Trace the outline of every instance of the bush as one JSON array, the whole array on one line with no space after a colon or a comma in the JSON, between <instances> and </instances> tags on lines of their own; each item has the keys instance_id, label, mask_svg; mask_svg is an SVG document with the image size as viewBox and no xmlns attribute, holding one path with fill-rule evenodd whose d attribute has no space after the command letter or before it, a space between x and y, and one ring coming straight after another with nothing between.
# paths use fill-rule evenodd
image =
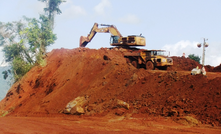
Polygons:
<instances>
[{"instance_id":1,"label":"bush","mask_svg":"<svg viewBox=\"0 0 221 134\"><path fill-rule=\"evenodd\" d=\"M200 57L193 54L188 55L189 58L196 61L196 62L200 63Z\"/></svg>"},{"instance_id":2,"label":"bush","mask_svg":"<svg viewBox=\"0 0 221 134\"><path fill-rule=\"evenodd\" d=\"M19 58L15 58L12 62L12 70L14 70L14 74L13 72L14 76L15 82L17 81L29 71L29 70L34 66L29 63L24 61L23 59Z\"/></svg>"}]
</instances>

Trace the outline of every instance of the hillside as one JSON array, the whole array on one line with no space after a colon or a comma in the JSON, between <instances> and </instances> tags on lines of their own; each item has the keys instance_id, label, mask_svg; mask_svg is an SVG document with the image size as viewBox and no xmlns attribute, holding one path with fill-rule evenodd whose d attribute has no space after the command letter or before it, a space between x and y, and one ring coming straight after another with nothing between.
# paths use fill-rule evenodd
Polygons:
<instances>
[{"instance_id":1,"label":"hillside","mask_svg":"<svg viewBox=\"0 0 221 134\"><path fill-rule=\"evenodd\" d=\"M0 100L2 100L5 96L10 87L9 82L8 80L3 79L3 74L2 73L3 71L8 69L8 67L0 67Z\"/></svg>"},{"instance_id":2,"label":"hillside","mask_svg":"<svg viewBox=\"0 0 221 134\"><path fill-rule=\"evenodd\" d=\"M200 75L192 76L188 70L199 65L194 61L183 57L173 57L175 65L167 70L169 71L137 69L130 64L127 64L121 52L112 49L102 48L98 50L83 48L77 48L75 49L56 49L46 55L47 65L44 67L35 67L28 72L22 80L14 84L9 91L4 99L0 103L0 111L9 111L8 116L50 116L65 115L62 112L70 101L78 97L83 97L87 100L82 107L86 110L83 116L102 116L107 115L116 116L129 115L132 117L139 117L154 116L169 117L178 122L188 122L186 118L189 117L196 119L198 124L209 124L213 126L221 126L221 89L219 84L221 81L220 73L208 73L208 77ZM130 105L129 109L120 107L115 104L118 99Z\"/></svg>"}]
</instances>

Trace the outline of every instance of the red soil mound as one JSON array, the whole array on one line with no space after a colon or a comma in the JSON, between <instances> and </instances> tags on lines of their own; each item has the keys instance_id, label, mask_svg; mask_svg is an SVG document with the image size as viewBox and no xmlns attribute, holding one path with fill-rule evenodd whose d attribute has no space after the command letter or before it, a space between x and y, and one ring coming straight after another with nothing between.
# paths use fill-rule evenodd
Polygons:
<instances>
[{"instance_id":1,"label":"red soil mound","mask_svg":"<svg viewBox=\"0 0 221 134\"><path fill-rule=\"evenodd\" d=\"M202 65L195 61L189 58L182 57L178 57L174 56L172 57L174 64L174 65L168 68L168 70L179 71L191 71L192 69L197 67L197 65L200 69L202 66ZM209 72L221 72L221 63L219 66L215 67L209 66L211 65L206 65L204 66L206 71Z\"/></svg>"},{"instance_id":2,"label":"red soil mound","mask_svg":"<svg viewBox=\"0 0 221 134\"><path fill-rule=\"evenodd\" d=\"M48 54L46 67L35 67L20 81L12 86L4 99L0 103L0 111L7 111L12 112L8 115L27 116L41 116L47 114L51 115L60 113L65 107L68 102L79 96L85 96L89 101L83 106L86 110L86 115L105 115L109 113L118 114L131 114L134 116L159 116L171 117L176 119L185 116L192 116L203 123L217 125L221 125L221 89L219 85L221 78L210 79L201 75L192 76L188 73L178 72L181 70L190 70L195 67L200 65L193 61L187 58L173 57L174 61L174 66L168 69L173 71L158 71L160 70L149 71L142 69L137 69L131 65L127 64L121 52L102 48L98 50L83 48L69 50L65 49L54 50ZM127 102L130 106L130 110L126 110L121 108L115 107L112 102L117 99Z\"/></svg>"},{"instance_id":3,"label":"red soil mound","mask_svg":"<svg viewBox=\"0 0 221 134\"><path fill-rule=\"evenodd\" d=\"M221 63L219 66L215 67L214 67L212 71L215 72L221 72Z\"/></svg>"},{"instance_id":4,"label":"red soil mound","mask_svg":"<svg viewBox=\"0 0 221 134\"><path fill-rule=\"evenodd\" d=\"M169 69L169 70L184 71L191 71L192 69L198 67L196 66L201 67L201 65L197 62L189 58L181 57L176 57L174 56L172 57L174 65L167 69Z\"/></svg>"}]
</instances>

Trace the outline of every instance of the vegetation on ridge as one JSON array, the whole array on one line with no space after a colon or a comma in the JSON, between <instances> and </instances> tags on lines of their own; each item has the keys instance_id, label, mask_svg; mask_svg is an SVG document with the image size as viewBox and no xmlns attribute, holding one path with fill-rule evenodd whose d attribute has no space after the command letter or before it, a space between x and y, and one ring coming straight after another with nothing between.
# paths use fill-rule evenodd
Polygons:
<instances>
[{"instance_id":1,"label":"vegetation on ridge","mask_svg":"<svg viewBox=\"0 0 221 134\"><path fill-rule=\"evenodd\" d=\"M200 63L200 57L193 54L188 55L189 58L196 61L196 62Z\"/></svg>"},{"instance_id":2,"label":"vegetation on ridge","mask_svg":"<svg viewBox=\"0 0 221 134\"><path fill-rule=\"evenodd\" d=\"M66 1L58 0L40 0L38 1L46 2L47 8L44 7L45 15L40 14L40 19L23 17L24 18L19 21L10 22L6 23L0 22L0 46L3 46L4 57L6 62L10 63L11 70L6 70L2 72L4 79L8 78L8 73L12 73L15 82L19 80L23 76L35 65L45 65L45 62L43 58L46 53L46 48L54 43L57 38L53 31L54 17L55 13L60 14L61 12L59 8L59 4Z\"/></svg>"}]
</instances>

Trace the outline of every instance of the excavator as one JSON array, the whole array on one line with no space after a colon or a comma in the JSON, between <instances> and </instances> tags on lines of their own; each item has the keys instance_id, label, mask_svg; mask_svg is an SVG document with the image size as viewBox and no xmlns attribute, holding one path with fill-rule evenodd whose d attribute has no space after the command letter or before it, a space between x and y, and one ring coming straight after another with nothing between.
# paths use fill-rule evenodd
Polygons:
<instances>
[{"instance_id":1,"label":"excavator","mask_svg":"<svg viewBox=\"0 0 221 134\"><path fill-rule=\"evenodd\" d=\"M131 63L134 67L138 68L142 67L147 69L148 70L154 70L155 68L162 69L166 70L168 66L174 65L173 64L173 60L167 56L165 55L165 51L163 50L149 50L134 48L137 46L146 46L146 42L145 37L144 37L140 35L132 35L125 37L122 36L118 30L114 25L100 24L101 28L97 27L100 25L98 23L94 23L94 25L91 30L87 37L83 36L80 37L80 42L79 46L82 47L86 47L86 46L93 38L96 34L97 33L111 33L110 41L110 45L113 46L117 46L118 49L121 50L124 55L126 59L127 63Z\"/></svg>"},{"instance_id":2,"label":"excavator","mask_svg":"<svg viewBox=\"0 0 221 134\"><path fill-rule=\"evenodd\" d=\"M98 28L98 23L94 23L94 25L91 30L87 37L83 36L80 37L80 47L85 47L93 38L96 34L97 33L109 33L113 34L111 36L110 42L111 40L111 46L145 46L146 42L145 43L145 38L142 36L138 36L132 35L127 37L123 37L118 30L114 25L111 25L101 24L101 26L105 26L107 27Z\"/></svg>"}]
</instances>

